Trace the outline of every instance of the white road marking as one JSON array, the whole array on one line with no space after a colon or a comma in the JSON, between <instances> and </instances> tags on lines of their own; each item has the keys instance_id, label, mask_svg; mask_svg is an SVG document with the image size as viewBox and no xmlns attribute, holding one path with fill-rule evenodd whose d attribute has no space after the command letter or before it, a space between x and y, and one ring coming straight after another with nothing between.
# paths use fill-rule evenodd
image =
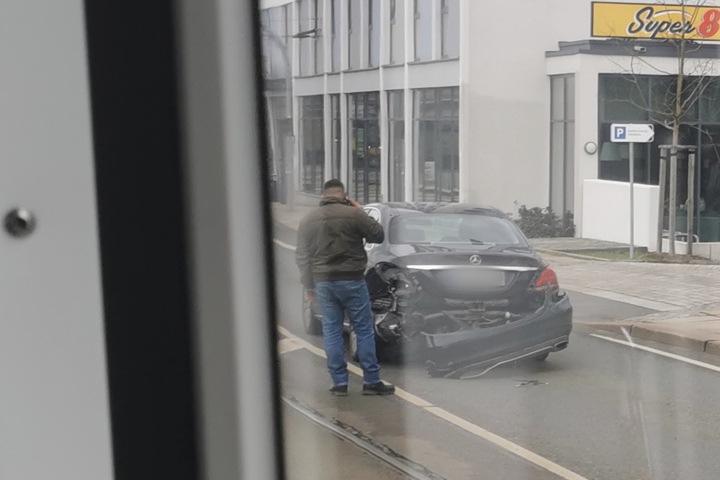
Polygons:
<instances>
[{"instance_id":1,"label":"white road marking","mask_svg":"<svg viewBox=\"0 0 720 480\"><path fill-rule=\"evenodd\" d=\"M294 251L296 250L296 247L292 245L286 243L276 239L273 239L273 242L279 246L286 249Z\"/></svg>"},{"instance_id":2,"label":"white road marking","mask_svg":"<svg viewBox=\"0 0 720 480\"><path fill-rule=\"evenodd\" d=\"M278 353L281 354L287 353L293 351L305 348L301 345L300 345L291 338L284 338L278 342Z\"/></svg>"},{"instance_id":3,"label":"white road marking","mask_svg":"<svg viewBox=\"0 0 720 480\"><path fill-rule=\"evenodd\" d=\"M489 442L567 480L587 480L586 478L508 440L484 429L445 410L400 388L396 387L396 396L414 405L424 409L425 411ZM278 326L278 331L283 335L318 356L326 358L325 351L298 337L282 326ZM362 370L354 365L348 363L348 370L357 375L362 376Z\"/></svg>"},{"instance_id":4,"label":"white road marking","mask_svg":"<svg viewBox=\"0 0 720 480\"><path fill-rule=\"evenodd\" d=\"M602 335L594 334L590 334L590 336L627 346L652 353L669 358L718 372L720 372L720 367L681 356L638 344L634 342L616 339Z\"/></svg>"}]
</instances>

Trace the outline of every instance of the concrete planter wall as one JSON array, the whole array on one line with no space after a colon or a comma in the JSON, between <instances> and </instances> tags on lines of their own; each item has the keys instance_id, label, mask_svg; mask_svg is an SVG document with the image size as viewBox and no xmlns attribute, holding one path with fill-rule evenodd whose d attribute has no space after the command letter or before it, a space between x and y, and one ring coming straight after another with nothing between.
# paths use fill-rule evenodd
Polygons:
<instances>
[{"instance_id":1,"label":"concrete planter wall","mask_svg":"<svg viewBox=\"0 0 720 480\"><path fill-rule=\"evenodd\" d=\"M629 183L601 180L584 180L583 184L582 237L587 238L625 243L629 243L630 235L630 194ZM634 242L636 246L647 247L648 251L657 251L657 235L659 186L634 184Z\"/></svg>"}]
</instances>

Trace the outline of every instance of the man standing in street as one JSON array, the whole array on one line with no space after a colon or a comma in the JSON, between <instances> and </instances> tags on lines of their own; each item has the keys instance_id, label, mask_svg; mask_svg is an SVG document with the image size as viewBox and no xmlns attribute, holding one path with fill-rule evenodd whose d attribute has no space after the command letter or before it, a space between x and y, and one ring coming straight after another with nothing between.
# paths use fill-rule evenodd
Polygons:
<instances>
[{"instance_id":1,"label":"man standing in street","mask_svg":"<svg viewBox=\"0 0 720 480\"><path fill-rule=\"evenodd\" d=\"M325 183L320 207L303 218L299 226L296 258L307 300L316 300L322 314L322 328L328 369L333 382L331 394L345 396L348 392L348 373L343 338L343 320L346 312L357 338L358 357L363 371L363 395L388 395L394 393L395 386L381 382L376 354L373 320L367 286L364 279L367 257L363 242L380 243L385 238L382 226L366 214L358 203L345 197L344 185L339 180L333 179Z\"/></svg>"}]
</instances>

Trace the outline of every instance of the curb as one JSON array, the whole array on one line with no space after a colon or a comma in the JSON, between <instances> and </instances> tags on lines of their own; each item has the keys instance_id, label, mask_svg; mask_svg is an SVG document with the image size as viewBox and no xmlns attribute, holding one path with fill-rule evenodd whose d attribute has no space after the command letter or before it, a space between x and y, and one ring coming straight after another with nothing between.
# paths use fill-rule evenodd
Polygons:
<instances>
[{"instance_id":1,"label":"curb","mask_svg":"<svg viewBox=\"0 0 720 480\"><path fill-rule=\"evenodd\" d=\"M533 247L536 252L541 253L549 254L559 256L563 256L585 260L597 261L604 262L616 262L616 260L605 259L603 258L590 256L586 255L578 254L562 251L546 249L537 247Z\"/></svg>"},{"instance_id":2,"label":"curb","mask_svg":"<svg viewBox=\"0 0 720 480\"><path fill-rule=\"evenodd\" d=\"M705 339L702 337L693 337L679 334L658 329L656 325L641 322L631 323L616 322L614 323L587 323L586 325L599 329L623 335L623 329L633 338L651 341L703 353L720 356L720 340Z\"/></svg>"}]
</instances>

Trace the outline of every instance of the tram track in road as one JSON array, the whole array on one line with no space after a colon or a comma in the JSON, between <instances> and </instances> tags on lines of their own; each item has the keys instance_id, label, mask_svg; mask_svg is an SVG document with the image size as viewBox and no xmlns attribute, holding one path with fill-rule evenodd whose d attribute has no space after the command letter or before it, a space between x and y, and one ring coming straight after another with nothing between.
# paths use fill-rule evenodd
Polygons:
<instances>
[{"instance_id":1,"label":"tram track in road","mask_svg":"<svg viewBox=\"0 0 720 480\"><path fill-rule=\"evenodd\" d=\"M501 436L487 430L442 408L397 386L395 396L448 423L490 443L497 447L542 469L552 473L563 479L570 480L587 480L586 478ZM323 350L297 336L284 327L278 326L279 333L285 337L283 347L284 351L292 351L300 347L305 349L319 357L326 358ZM348 370L355 375L362 377L362 370L356 365L348 364Z\"/></svg>"},{"instance_id":2,"label":"tram track in road","mask_svg":"<svg viewBox=\"0 0 720 480\"><path fill-rule=\"evenodd\" d=\"M330 431L341 438L355 445L364 451L391 466L412 480L446 480L446 478L431 471L422 465L407 458L386 445L378 443L370 436L365 434L358 429L337 419L329 419L311 407L302 403L293 397L282 396L283 402L288 406L318 425Z\"/></svg>"}]
</instances>

